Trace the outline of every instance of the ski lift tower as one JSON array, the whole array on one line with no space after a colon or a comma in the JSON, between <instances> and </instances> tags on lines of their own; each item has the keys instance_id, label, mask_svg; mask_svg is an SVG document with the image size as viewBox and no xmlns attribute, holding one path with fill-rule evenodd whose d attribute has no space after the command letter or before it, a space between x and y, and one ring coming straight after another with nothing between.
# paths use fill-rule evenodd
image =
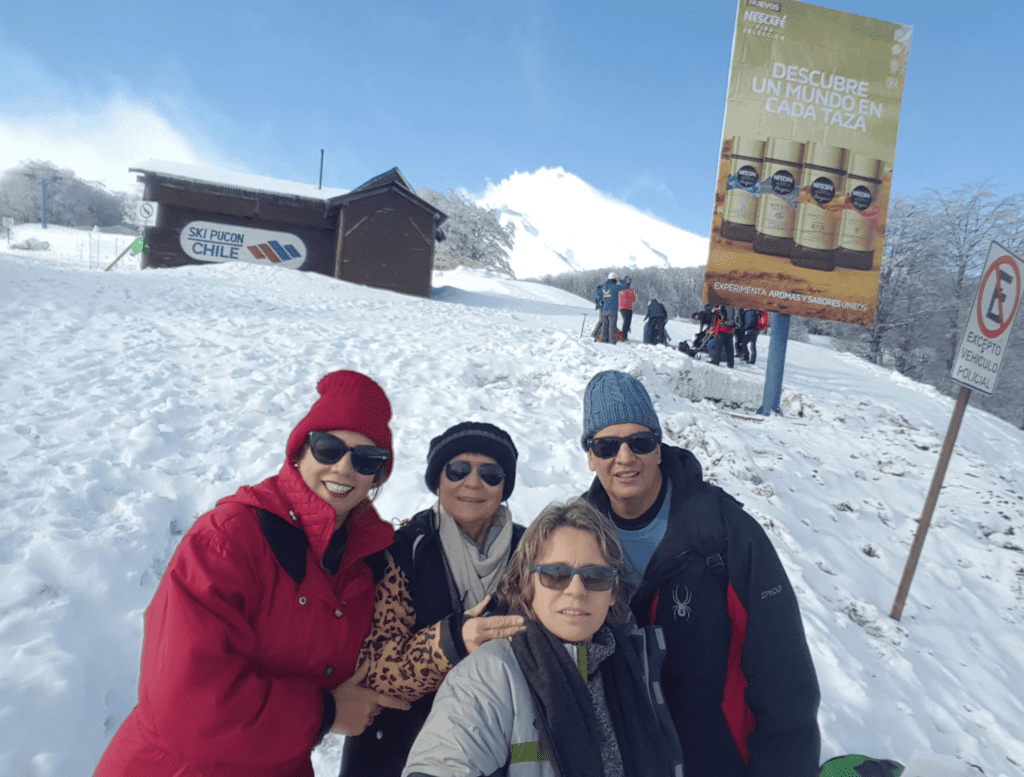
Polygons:
<instances>
[{"instance_id":1,"label":"ski lift tower","mask_svg":"<svg viewBox=\"0 0 1024 777\"><path fill-rule=\"evenodd\" d=\"M58 174L56 170L51 170L44 168L36 168L34 171L24 173L27 177L39 182L41 187L41 227L46 230L49 214L49 188L51 184L57 183L63 180Z\"/></svg>"}]
</instances>

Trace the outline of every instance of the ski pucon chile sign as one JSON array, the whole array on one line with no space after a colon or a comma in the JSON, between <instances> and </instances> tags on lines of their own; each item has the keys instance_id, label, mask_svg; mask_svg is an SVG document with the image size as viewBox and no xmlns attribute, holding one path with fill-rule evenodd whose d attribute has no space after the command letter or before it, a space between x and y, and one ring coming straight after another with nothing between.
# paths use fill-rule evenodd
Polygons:
<instances>
[{"instance_id":1,"label":"ski pucon chile sign","mask_svg":"<svg viewBox=\"0 0 1024 777\"><path fill-rule=\"evenodd\" d=\"M294 234L194 220L181 229L179 240L182 250L191 258L199 261L212 262L242 261L263 264L275 265L297 269L304 263L307 255L306 247L302 240Z\"/></svg>"}]
</instances>

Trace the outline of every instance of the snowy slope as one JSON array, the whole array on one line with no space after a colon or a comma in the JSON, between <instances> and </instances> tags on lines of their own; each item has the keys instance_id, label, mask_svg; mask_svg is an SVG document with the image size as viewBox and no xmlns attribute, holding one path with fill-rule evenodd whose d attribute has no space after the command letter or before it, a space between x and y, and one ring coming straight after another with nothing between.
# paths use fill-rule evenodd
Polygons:
<instances>
[{"instance_id":1,"label":"snowy slope","mask_svg":"<svg viewBox=\"0 0 1024 777\"><path fill-rule=\"evenodd\" d=\"M477 204L502 211L502 222L516 224L515 245L510 262L518 278L534 278L580 270L613 266L644 267L686 267L706 264L708 254L708 239L685 232L595 189L574 175L560 168L542 168L532 173L516 173L496 185L491 182Z\"/></svg>"},{"instance_id":2,"label":"snowy slope","mask_svg":"<svg viewBox=\"0 0 1024 777\"><path fill-rule=\"evenodd\" d=\"M0 775L87 775L135 698L144 609L178 540L197 515L240 486L271 476L281 464L286 436L315 398L315 380L334 368L360 369L381 382L393 402L396 468L377 503L382 515L400 520L433 502L421 478L429 439L454 421L483 419L511 431L521 455L510 508L526 524L547 502L580 493L592 478L579 445L583 388L595 371L613 367L640 377L651 391L670 442L693 449L710 478L738 497L771 535L798 595L822 690L823 759L847 751L908 759L920 749L958 757L992 777L1021 775L1024 760L1024 433L969 407L902 622L887 618L953 406L934 390L830 349L827 342L789 343L783 418L750 417L759 400L769 340L762 337L759 365L729 371L657 346L600 346L578 336L594 322L591 303L542 286L459 271L437 275L435 301L408 297L309 274L239 263L140 272L129 258L106 274L114 245L89 265L83 232L21 226L13 237L51 239L54 249L34 256L0 247L0 400L5 412L0 428ZM340 738L330 737L314 754L318 775L336 775ZM675 320L668 331L676 342L693 329Z\"/></svg>"}]
</instances>

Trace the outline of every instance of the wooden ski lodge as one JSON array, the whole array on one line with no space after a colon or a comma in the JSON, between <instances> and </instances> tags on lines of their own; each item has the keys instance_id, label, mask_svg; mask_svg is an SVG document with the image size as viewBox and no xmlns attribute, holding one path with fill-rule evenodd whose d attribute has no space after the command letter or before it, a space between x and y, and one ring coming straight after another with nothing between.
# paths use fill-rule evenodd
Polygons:
<instances>
[{"instance_id":1,"label":"wooden ski lodge","mask_svg":"<svg viewBox=\"0 0 1024 777\"><path fill-rule=\"evenodd\" d=\"M170 267L228 261L244 261L315 272L355 283L425 297L430 297L435 244L446 215L416 194L397 166L350 191L334 189L171 162L150 161L130 169L144 185L144 201L157 204L155 225L145 227L146 251L141 262L143 267Z\"/></svg>"}]
</instances>

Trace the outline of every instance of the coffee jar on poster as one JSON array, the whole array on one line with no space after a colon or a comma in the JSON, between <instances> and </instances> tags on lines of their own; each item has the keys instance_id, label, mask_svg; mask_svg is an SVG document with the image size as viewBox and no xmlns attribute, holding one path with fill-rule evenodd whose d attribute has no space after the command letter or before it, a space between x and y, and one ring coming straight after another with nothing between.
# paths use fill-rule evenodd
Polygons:
<instances>
[{"instance_id":1,"label":"coffee jar on poster","mask_svg":"<svg viewBox=\"0 0 1024 777\"><path fill-rule=\"evenodd\" d=\"M873 265L878 221L880 213L878 198L882 183L883 161L861 154L853 154L849 163L846 180L846 199L839 227L838 245L834 255L836 266L859 270L871 270Z\"/></svg>"},{"instance_id":2,"label":"coffee jar on poster","mask_svg":"<svg viewBox=\"0 0 1024 777\"><path fill-rule=\"evenodd\" d=\"M763 166L753 242L753 249L758 253L789 257L794 247L793 237L799 198L799 191L804 153L804 144L784 138L768 138L765 145Z\"/></svg>"},{"instance_id":3,"label":"coffee jar on poster","mask_svg":"<svg viewBox=\"0 0 1024 777\"><path fill-rule=\"evenodd\" d=\"M765 142L736 136L732 140L730 159L730 167L724 203L723 220L720 235L725 239L750 243L755 238L755 224L765 148Z\"/></svg>"},{"instance_id":4,"label":"coffee jar on poster","mask_svg":"<svg viewBox=\"0 0 1024 777\"><path fill-rule=\"evenodd\" d=\"M806 145L800 191L799 204L794 232L794 247L789 259L794 265L807 268L830 271L834 269L844 191L848 149L812 141Z\"/></svg>"}]
</instances>

